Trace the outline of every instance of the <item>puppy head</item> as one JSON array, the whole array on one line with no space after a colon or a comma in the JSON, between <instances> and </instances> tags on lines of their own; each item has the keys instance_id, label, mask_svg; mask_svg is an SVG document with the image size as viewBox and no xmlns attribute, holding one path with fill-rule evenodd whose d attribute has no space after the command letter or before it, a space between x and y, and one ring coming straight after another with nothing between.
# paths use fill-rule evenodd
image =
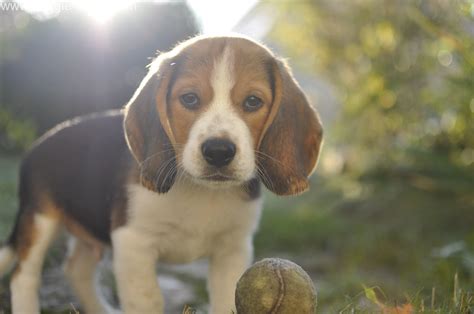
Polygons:
<instances>
[{"instance_id":1,"label":"puppy head","mask_svg":"<svg viewBox=\"0 0 474 314\"><path fill-rule=\"evenodd\" d=\"M256 177L260 178L267 188L278 195L291 195L300 193L308 188L308 177L315 168L322 137L322 128L316 113L310 105L285 64L279 60L266 48L250 40L239 37L198 37L183 43L154 61L147 76L127 106L125 121L125 133L132 153L140 166L142 184L150 189L163 193L169 190L179 172L206 186L224 187L242 185Z\"/></svg>"}]
</instances>

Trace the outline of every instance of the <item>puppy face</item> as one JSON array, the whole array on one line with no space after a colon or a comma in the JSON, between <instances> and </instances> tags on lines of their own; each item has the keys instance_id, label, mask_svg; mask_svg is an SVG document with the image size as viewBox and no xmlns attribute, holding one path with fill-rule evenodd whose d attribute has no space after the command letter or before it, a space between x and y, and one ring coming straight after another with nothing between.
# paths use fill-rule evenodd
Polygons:
<instances>
[{"instance_id":1,"label":"puppy face","mask_svg":"<svg viewBox=\"0 0 474 314\"><path fill-rule=\"evenodd\" d=\"M317 116L284 63L276 58L268 49L248 39L237 37L200 37L181 44L170 52L161 56L152 65L150 72L128 105L125 121L125 132L131 150L141 168L142 183L150 189L165 193L173 184L176 176L180 173L203 185L223 187L243 184L257 176L271 191L281 195L297 194L308 188L308 177L315 167L321 142L321 125Z\"/></svg>"},{"instance_id":2,"label":"puppy face","mask_svg":"<svg viewBox=\"0 0 474 314\"><path fill-rule=\"evenodd\" d=\"M238 39L230 40L207 39L192 45L183 51L169 90L169 119L172 132L174 136L177 159L183 170L199 183L217 186L237 185L256 177L256 163L255 152L273 101L272 91L268 66L263 60L271 60L271 56L262 48L248 41Z\"/></svg>"}]
</instances>

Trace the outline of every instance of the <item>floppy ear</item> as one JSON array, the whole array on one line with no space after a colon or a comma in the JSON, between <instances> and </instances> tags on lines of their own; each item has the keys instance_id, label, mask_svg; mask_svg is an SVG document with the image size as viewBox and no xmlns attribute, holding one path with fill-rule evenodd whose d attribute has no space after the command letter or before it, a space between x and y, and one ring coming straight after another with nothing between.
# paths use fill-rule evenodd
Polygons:
<instances>
[{"instance_id":1,"label":"floppy ear","mask_svg":"<svg viewBox=\"0 0 474 314\"><path fill-rule=\"evenodd\" d=\"M172 144L173 138L167 115L167 101L168 87L170 80L173 62L161 56L153 62L147 75L142 82L132 98L127 105L125 110L124 127L126 139L130 149L139 166L141 184L150 190L165 194L172 186L175 180L176 174L176 158L174 149Z\"/></svg>"},{"instance_id":2,"label":"floppy ear","mask_svg":"<svg viewBox=\"0 0 474 314\"><path fill-rule=\"evenodd\" d=\"M301 89L293 77L289 68L284 62L275 59L271 66L273 77L274 101L260 141L258 159L262 181L269 190L279 195L295 195L306 191L309 187L308 178L314 170L316 166L322 140L322 127L317 112L309 103Z\"/></svg>"}]
</instances>

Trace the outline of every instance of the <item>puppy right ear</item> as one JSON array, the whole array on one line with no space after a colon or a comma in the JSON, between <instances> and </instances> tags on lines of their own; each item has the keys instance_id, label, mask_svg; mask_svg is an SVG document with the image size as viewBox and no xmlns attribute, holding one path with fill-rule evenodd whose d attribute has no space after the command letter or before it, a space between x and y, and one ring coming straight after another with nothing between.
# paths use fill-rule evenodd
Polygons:
<instances>
[{"instance_id":1,"label":"puppy right ear","mask_svg":"<svg viewBox=\"0 0 474 314\"><path fill-rule=\"evenodd\" d=\"M140 180L142 185L151 190L160 193L165 193L169 191L175 181L176 175L176 158L174 149L172 144L171 133L167 116L167 97L173 62L169 59L161 56L153 62L148 73L141 83L139 87L125 108L124 129L127 142L133 156L138 163L140 172Z\"/></svg>"}]
</instances>

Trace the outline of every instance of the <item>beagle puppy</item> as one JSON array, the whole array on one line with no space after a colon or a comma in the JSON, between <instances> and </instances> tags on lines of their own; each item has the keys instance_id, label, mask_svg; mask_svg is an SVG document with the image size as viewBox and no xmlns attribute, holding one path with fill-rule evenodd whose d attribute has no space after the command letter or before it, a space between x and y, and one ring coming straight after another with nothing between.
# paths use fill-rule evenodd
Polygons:
<instances>
[{"instance_id":1,"label":"beagle puppy","mask_svg":"<svg viewBox=\"0 0 474 314\"><path fill-rule=\"evenodd\" d=\"M310 105L286 64L265 47L249 39L241 37L197 37L182 43L153 61L145 78L124 109L67 121L48 132L36 142L22 162L19 187L19 211L11 236L0 252L0 274L16 264L11 280L11 300L14 313L39 313L38 289L42 265L47 248L60 230L65 229L70 235L69 251L64 268L85 311L89 313L104 313L107 309L94 292L94 272L104 247L113 247L113 263L121 306L125 313L163 313L163 301L156 278L156 262L185 263L205 257L209 259L210 267L208 279L211 312L219 314L235 312L234 297L235 284L252 259L252 238L258 224L262 207L261 184L277 195L297 195L308 189L308 178L316 166L322 139L322 128L317 113Z\"/></svg>"}]
</instances>

